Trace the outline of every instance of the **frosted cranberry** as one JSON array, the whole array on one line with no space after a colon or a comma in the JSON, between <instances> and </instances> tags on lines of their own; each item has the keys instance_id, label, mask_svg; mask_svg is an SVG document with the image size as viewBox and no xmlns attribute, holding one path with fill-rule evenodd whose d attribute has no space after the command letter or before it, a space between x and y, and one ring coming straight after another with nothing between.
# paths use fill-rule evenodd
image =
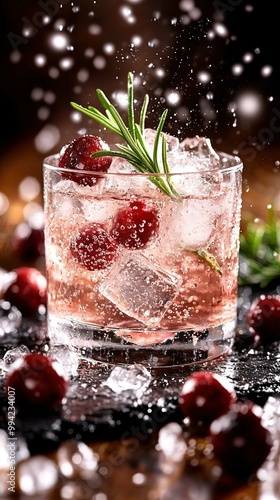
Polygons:
<instances>
[{"instance_id":1,"label":"frosted cranberry","mask_svg":"<svg viewBox=\"0 0 280 500\"><path fill-rule=\"evenodd\" d=\"M98 270L105 269L115 257L117 252L118 246L116 240L112 238L108 232L102 225L95 223L91 223L81 228L77 235L70 241L70 250L76 261L88 270Z\"/></svg>"},{"instance_id":2,"label":"frosted cranberry","mask_svg":"<svg viewBox=\"0 0 280 500\"><path fill-rule=\"evenodd\" d=\"M8 301L19 309L23 315L27 316L35 314L37 312L40 305L45 305L47 297L47 285L45 276L40 271L35 268L29 267L20 267L13 270L7 275L5 289L3 295L4 300Z\"/></svg>"},{"instance_id":3,"label":"frosted cranberry","mask_svg":"<svg viewBox=\"0 0 280 500\"><path fill-rule=\"evenodd\" d=\"M249 330L256 336L258 336L262 344L268 344L280 340L280 295L262 295L252 303L247 316Z\"/></svg>"},{"instance_id":4,"label":"frosted cranberry","mask_svg":"<svg viewBox=\"0 0 280 500\"><path fill-rule=\"evenodd\" d=\"M61 365L57 361L40 354L36 353L27 355L17 359L10 367L5 381L6 387L13 387L15 391L15 398L17 406L22 406L25 404L29 404L53 409L60 404L66 394L68 386L68 378Z\"/></svg>"},{"instance_id":5,"label":"frosted cranberry","mask_svg":"<svg viewBox=\"0 0 280 500\"><path fill-rule=\"evenodd\" d=\"M154 209L149 207L143 201L134 201L129 204L129 206L118 212L115 219L112 233L116 240L121 244L129 248L141 248L145 247L152 237L157 234L159 223L157 213Z\"/></svg>"},{"instance_id":6,"label":"frosted cranberry","mask_svg":"<svg viewBox=\"0 0 280 500\"><path fill-rule=\"evenodd\" d=\"M83 135L73 140L64 146L60 152L58 166L62 168L72 169L78 171L77 175L66 171L62 178L72 180L81 185L89 185L90 186L95 185L100 176L89 175L83 174L83 171L92 172L105 172L109 169L111 162L111 157L105 156L94 158L90 156L97 151L109 150L108 144L99 137L90 135Z\"/></svg>"},{"instance_id":7,"label":"frosted cranberry","mask_svg":"<svg viewBox=\"0 0 280 500\"><path fill-rule=\"evenodd\" d=\"M227 412L232 404L236 399L235 391L226 378L214 373L206 371L201 371L194 373L187 378L179 395L179 404L183 414L189 418L192 423L196 423L200 422L204 424L208 425L214 420Z\"/></svg>"},{"instance_id":8,"label":"frosted cranberry","mask_svg":"<svg viewBox=\"0 0 280 500\"><path fill-rule=\"evenodd\" d=\"M261 420L262 412L262 408L250 402L240 402L233 404L229 412L212 423L210 429L210 436L213 446L214 455L221 463L223 471L244 480L257 471L268 455L271 448L271 437L269 432L263 425Z\"/></svg>"}]
</instances>

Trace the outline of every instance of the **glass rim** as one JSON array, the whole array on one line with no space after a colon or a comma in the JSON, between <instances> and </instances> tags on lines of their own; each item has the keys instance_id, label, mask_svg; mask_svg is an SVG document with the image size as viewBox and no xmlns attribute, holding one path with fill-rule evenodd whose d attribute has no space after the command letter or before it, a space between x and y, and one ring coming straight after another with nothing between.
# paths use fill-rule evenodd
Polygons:
<instances>
[{"instance_id":1,"label":"glass rim","mask_svg":"<svg viewBox=\"0 0 280 500\"><path fill-rule=\"evenodd\" d=\"M242 171L243 167L243 161L236 155L232 155L218 151L217 153L224 164L222 164L217 167L199 170L191 170L184 172L178 172L174 171L167 174L164 172L120 172L107 172L82 170L65 168L54 164L54 163L59 157L59 153L53 154L48 156L43 159L43 167L47 169L61 174L66 173L77 175L100 177L109 176L124 176L135 177L139 176L150 177L160 177L184 175L201 175L217 173L228 173L232 171Z\"/></svg>"}]
</instances>

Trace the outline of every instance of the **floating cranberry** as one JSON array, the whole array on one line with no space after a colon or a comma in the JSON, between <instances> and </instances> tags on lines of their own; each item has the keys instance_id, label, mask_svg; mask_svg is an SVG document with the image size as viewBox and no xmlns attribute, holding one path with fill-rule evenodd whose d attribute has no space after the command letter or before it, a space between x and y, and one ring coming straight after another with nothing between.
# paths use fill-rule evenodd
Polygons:
<instances>
[{"instance_id":1,"label":"floating cranberry","mask_svg":"<svg viewBox=\"0 0 280 500\"><path fill-rule=\"evenodd\" d=\"M36 353L34 354L28 354L17 359L10 367L5 382L6 388L13 387L15 394L15 399L18 406L29 404L36 406L45 407L49 409L53 409L60 404L66 394L68 386L68 378L61 365L57 361L45 356L41 354Z\"/></svg>"},{"instance_id":2,"label":"floating cranberry","mask_svg":"<svg viewBox=\"0 0 280 500\"><path fill-rule=\"evenodd\" d=\"M81 185L90 186L96 184L100 176L89 175L83 174L83 171L88 172L105 172L109 169L111 162L111 157L105 156L94 158L91 156L93 153L105 150L109 150L108 144L99 137L90 135L83 135L73 140L64 146L60 152L58 167L65 168L78 171L77 175L66 171L62 178L72 180Z\"/></svg>"},{"instance_id":3,"label":"floating cranberry","mask_svg":"<svg viewBox=\"0 0 280 500\"><path fill-rule=\"evenodd\" d=\"M47 285L45 276L36 268L28 267L20 267L12 270L8 275L6 281L6 287L3 294L4 300L8 301L19 309L23 315L27 316L35 314L37 312L40 305L45 305L47 297Z\"/></svg>"},{"instance_id":4,"label":"floating cranberry","mask_svg":"<svg viewBox=\"0 0 280 500\"><path fill-rule=\"evenodd\" d=\"M73 237L70 243L70 251L77 262L90 271L105 269L115 257L117 252L118 246L116 240L112 238L106 229L102 225L95 223L91 223L81 228L77 235Z\"/></svg>"},{"instance_id":5,"label":"floating cranberry","mask_svg":"<svg viewBox=\"0 0 280 500\"><path fill-rule=\"evenodd\" d=\"M236 399L235 391L226 378L214 373L206 371L201 371L194 373L187 378L179 395L179 404L183 414L189 418L192 423L200 423L208 425L214 420L227 412L232 404Z\"/></svg>"},{"instance_id":6,"label":"floating cranberry","mask_svg":"<svg viewBox=\"0 0 280 500\"><path fill-rule=\"evenodd\" d=\"M244 480L256 472L265 460L268 455L271 448L271 437L269 432L263 425L261 420L262 412L262 408L251 402L240 402L233 404L229 412L212 423L210 429L210 436L213 446L214 455L220 461L223 471L240 479Z\"/></svg>"},{"instance_id":7,"label":"floating cranberry","mask_svg":"<svg viewBox=\"0 0 280 500\"><path fill-rule=\"evenodd\" d=\"M115 219L112 234L117 241L124 246L130 248L141 248L145 247L152 237L157 234L159 223L157 213L153 208L149 208L143 201L134 201L129 204L129 206L118 212Z\"/></svg>"},{"instance_id":8,"label":"floating cranberry","mask_svg":"<svg viewBox=\"0 0 280 500\"><path fill-rule=\"evenodd\" d=\"M280 341L280 295L262 295L252 303L247 316L249 329L254 335L259 337L260 342L263 344L269 344L275 341Z\"/></svg>"}]
</instances>

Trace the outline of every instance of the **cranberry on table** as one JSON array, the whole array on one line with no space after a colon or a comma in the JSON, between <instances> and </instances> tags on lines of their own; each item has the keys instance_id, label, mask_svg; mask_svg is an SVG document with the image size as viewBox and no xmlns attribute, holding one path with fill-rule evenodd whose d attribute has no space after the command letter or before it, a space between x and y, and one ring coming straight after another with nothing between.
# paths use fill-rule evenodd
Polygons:
<instances>
[{"instance_id":1,"label":"cranberry on table","mask_svg":"<svg viewBox=\"0 0 280 500\"><path fill-rule=\"evenodd\" d=\"M74 139L64 146L60 152L58 166L62 168L72 169L78 171L77 175L66 171L62 178L72 180L81 185L88 186L94 185L100 177L92 175L83 175L83 171L88 172L105 172L109 169L112 160L111 157L102 156L95 158L91 158L93 153L110 149L107 143L97 136L89 135L83 135Z\"/></svg>"},{"instance_id":2,"label":"cranberry on table","mask_svg":"<svg viewBox=\"0 0 280 500\"><path fill-rule=\"evenodd\" d=\"M233 404L229 412L212 423L210 429L210 436L213 447L214 456L220 461L223 471L236 477L242 480L246 479L256 472L266 459L271 449L271 437L269 432L263 425L261 420L262 412L262 408L251 402L240 402Z\"/></svg>"},{"instance_id":3,"label":"cranberry on table","mask_svg":"<svg viewBox=\"0 0 280 500\"><path fill-rule=\"evenodd\" d=\"M94 223L89 223L80 229L77 235L74 236L70 243L70 251L77 262L85 268L91 271L105 269L116 256L118 248L118 244L114 238L109 234L105 227L100 224Z\"/></svg>"},{"instance_id":4,"label":"cranberry on table","mask_svg":"<svg viewBox=\"0 0 280 500\"><path fill-rule=\"evenodd\" d=\"M236 394L234 389L226 378L214 373L206 371L201 371L194 373L187 378L179 395L179 403L182 413L189 418L191 423L201 423L208 426L214 420L229 411L231 405L236 399Z\"/></svg>"},{"instance_id":5,"label":"cranberry on table","mask_svg":"<svg viewBox=\"0 0 280 500\"><path fill-rule=\"evenodd\" d=\"M42 354L35 353L20 357L12 364L6 378L6 387L14 387L15 393L16 403L20 406L27 404L53 409L61 403L67 392L68 386L68 379L67 375L64 371L62 365L56 361Z\"/></svg>"},{"instance_id":6,"label":"cranberry on table","mask_svg":"<svg viewBox=\"0 0 280 500\"><path fill-rule=\"evenodd\" d=\"M32 267L19 267L12 270L7 276L7 282L3 294L3 299L8 301L19 309L23 315L27 316L35 314L37 312L40 305L45 305L47 298L47 284L45 276L37 269Z\"/></svg>"},{"instance_id":7,"label":"cranberry on table","mask_svg":"<svg viewBox=\"0 0 280 500\"><path fill-rule=\"evenodd\" d=\"M13 239L12 244L15 251L21 259L28 261L36 259L39 257L44 256L45 252L44 241L44 227L38 228L33 227L27 222L22 222L16 227L13 235Z\"/></svg>"},{"instance_id":8,"label":"cranberry on table","mask_svg":"<svg viewBox=\"0 0 280 500\"><path fill-rule=\"evenodd\" d=\"M280 341L280 295L262 295L252 303L247 316L247 320L249 329L254 335L259 337L260 344L269 344L275 341Z\"/></svg>"},{"instance_id":9,"label":"cranberry on table","mask_svg":"<svg viewBox=\"0 0 280 500\"><path fill-rule=\"evenodd\" d=\"M117 213L112 230L112 234L117 241L124 246L130 248L141 248L145 247L152 237L157 234L159 223L156 210L147 206L143 201L132 201L128 207L121 210Z\"/></svg>"}]
</instances>

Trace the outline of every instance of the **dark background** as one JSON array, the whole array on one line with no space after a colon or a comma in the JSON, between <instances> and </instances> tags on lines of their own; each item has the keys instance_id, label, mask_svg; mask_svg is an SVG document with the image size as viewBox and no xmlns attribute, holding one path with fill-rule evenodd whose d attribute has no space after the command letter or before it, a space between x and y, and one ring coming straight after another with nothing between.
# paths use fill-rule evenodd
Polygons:
<instances>
[{"instance_id":1,"label":"dark background","mask_svg":"<svg viewBox=\"0 0 280 500\"><path fill-rule=\"evenodd\" d=\"M97 104L95 89L99 86L114 100L114 92L125 92L127 71L133 71L140 80L135 92L138 105L147 91L151 98L147 125L155 126L163 109L169 108L168 122L164 130L182 138L198 134L210 137L215 148L240 155L244 163L244 209L263 214L267 203L272 203L279 209L280 113L279 85L280 81L278 47L279 30L278 23L277 2L270 0L265 2L238 0L103 0L63 1L61 5L57 0L20 1L11 0L0 5L1 57L1 120L0 191L10 200L9 210L0 216L1 225L15 224L22 215L20 210L15 210L10 218L8 212L19 202L18 185L25 176L32 176L42 183L41 164L44 157L58 150L68 141L81 132L100 133L96 124L83 117L78 123L73 118L73 111L69 103L73 100L84 105ZM55 34L67 35L68 43L62 50L53 49L50 41ZM258 105L255 113L249 103L245 113L240 103L245 93L253 97ZM177 92L181 101L174 106L167 101L171 90ZM67 70L60 68L63 58L72 58L72 67ZM205 83L199 80L199 72L207 72L210 80ZM38 55L45 56L45 63L41 66L35 63ZM240 75L233 73L234 65L241 65L242 71ZM131 46L135 36L141 37L140 45ZM111 55L106 52L108 42L115 49ZM264 67L269 67L270 75L263 76ZM157 69L164 69L164 77L158 74ZM49 18L44 25L44 11ZM104 133L111 143L114 139ZM42 203L42 194L36 201ZM38 148L38 133L41 138Z\"/></svg>"}]
</instances>

